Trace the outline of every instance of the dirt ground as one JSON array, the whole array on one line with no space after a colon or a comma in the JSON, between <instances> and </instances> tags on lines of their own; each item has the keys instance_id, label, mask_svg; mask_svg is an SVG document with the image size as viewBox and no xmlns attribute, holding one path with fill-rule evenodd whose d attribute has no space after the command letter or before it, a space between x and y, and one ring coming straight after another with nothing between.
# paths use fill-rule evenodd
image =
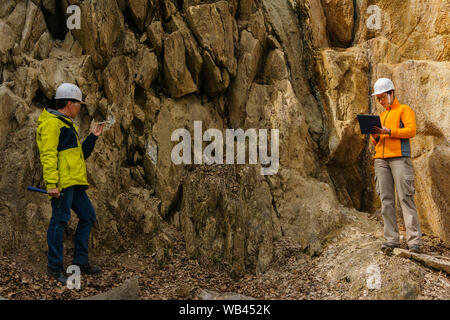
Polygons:
<instances>
[{"instance_id":1,"label":"dirt ground","mask_svg":"<svg viewBox=\"0 0 450 320\"><path fill-rule=\"evenodd\" d=\"M82 276L81 290L70 290L45 275L46 265L46 255L37 257L27 254L26 250L0 257L0 296L9 299L78 299L95 295L119 286L127 279L138 277L141 299L198 299L199 293L204 289L220 292L232 292L259 299L350 299L348 288L345 283L337 285L329 282L322 275L323 259L335 259L331 253L312 258L305 254L296 244L283 240L276 243L276 257L270 269L263 275L249 274L240 279L232 279L225 265L202 266L195 260L188 258L184 249L185 245L181 235L173 251L173 256L164 263L156 263L155 256L139 246L122 253L112 253L105 250L94 250L90 252L90 260L101 266L103 271L100 275ZM450 299L450 277L444 273L423 267L425 274L418 299ZM446 247L437 238L423 235L423 251L432 254L450 257L450 248ZM391 259L402 259L395 257L386 257L386 263ZM68 263L71 257L69 252L65 258Z\"/></svg>"}]
</instances>

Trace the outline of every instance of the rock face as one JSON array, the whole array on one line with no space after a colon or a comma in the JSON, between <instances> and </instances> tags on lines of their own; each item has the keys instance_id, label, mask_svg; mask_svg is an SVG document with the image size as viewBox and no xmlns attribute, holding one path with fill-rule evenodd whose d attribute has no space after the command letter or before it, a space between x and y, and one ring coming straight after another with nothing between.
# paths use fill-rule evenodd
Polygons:
<instances>
[{"instance_id":1,"label":"rock face","mask_svg":"<svg viewBox=\"0 0 450 320\"><path fill-rule=\"evenodd\" d=\"M288 237L310 255L321 255L328 240L343 226L346 211L343 206L374 212L381 205L373 189L373 145L361 135L355 118L358 113L380 113L381 107L369 96L377 77L392 77L400 102L411 106L417 115L418 132L412 143L416 180L416 199L423 228L450 244L449 195L449 85L448 4L443 1L378 1L381 29L368 27L370 1L299 0L159 1L86 0L79 3L81 29L67 30L63 12L75 1L5 0L0 3L0 151L3 157L0 167L0 252L27 246L41 255L46 247L46 229L52 212L47 198L24 192L26 186L45 187L35 139L36 121L43 108L52 105L51 100L58 85L65 81L79 84L88 103L76 120L80 127L80 137L86 136L96 120L112 119L87 163L90 196L98 214L91 244L120 250L128 248L131 242L141 242L162 261L169 256L176 238L174 228L184 236L188 254L206 264L224 264L237 277L249 272L263 273L270 267L274 253L273 242ZM191 134L186 144L192 147L196 138L194 121L202 121L201 140L206 129L216 129L224 135L228 128L279 130L279 162L273 175L262 175L261 153L256 164L249 163L248 151L244 164L174 164L172 150L182 139L171 135L178 129L185 129ZM415 286L405 286L404 297L415 297ZM69 236L74 234L76 221L71 220L68 230ZM203 151L210 142L200 141Z\"/></svg>"}]
</instances>

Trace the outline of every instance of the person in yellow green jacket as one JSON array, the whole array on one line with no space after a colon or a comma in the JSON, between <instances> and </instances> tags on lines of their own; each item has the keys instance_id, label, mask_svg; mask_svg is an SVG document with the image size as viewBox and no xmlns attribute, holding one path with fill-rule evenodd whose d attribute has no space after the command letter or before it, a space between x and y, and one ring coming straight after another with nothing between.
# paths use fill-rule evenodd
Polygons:
<instances>
[{"instance_id":1,"label":"person in yellow green jacket","mask_svg":"<svg viewBox=\"0 0 450 320\"><path fill-rule=\"evenodd\" d=\"M410 139L416 135L416 120L414 111L408 106L400 104L395 95L395 88L393 82L386 78L380 78L375 82L373 95L385 110L380 116L382 128L374 127L371 140L375 146L375 158L374 165L375 169L376 189L382 203L382 213L384 224L384 236L386 241L381 248L387 254L393 249L400 246L399 233L396 220L395 205L395 185L403 215L406 231L408 247L410 251L418 253L420 249L422 235L417 211L414 200L415 187L414 182L414 173L412 164Z\"/></svg>"},{"instance_id":2,"label":"person in yellow green jacket","mask_svg":"<svg viewBox=\"0 0 450 320\"><path fill-rule=\"evenodd\" d=\"M71 208L78 215L79 221L76 231L73 265L79 265L81 273L88 274L96 274L102 270L97 266L91 266L88 261L88 242L92 226L96 219L95 211L85 191L88 187L86 167L85 161L90 155L98 138L102 133L104 125L97 125L93 132L86 137L81 144L77 131L78 127L72 121L80 111L83 102L81 90L74 84L64 83L57 88L55 96L56 109L45 108L39 117L36 138L40 156L40 160L43 167L43 177L52 207L52 215L47 232L48 256L47 274L66 284L67 278L63 264L63 232L70 218Z\"/></svg>"}]
</instances>

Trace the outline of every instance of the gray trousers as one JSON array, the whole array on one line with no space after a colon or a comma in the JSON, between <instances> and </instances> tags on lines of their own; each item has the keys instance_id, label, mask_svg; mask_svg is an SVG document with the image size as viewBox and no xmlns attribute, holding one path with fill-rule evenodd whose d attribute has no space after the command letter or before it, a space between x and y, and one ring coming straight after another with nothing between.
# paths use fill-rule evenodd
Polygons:
<instances>
[{"instance_id":1,"label":"gray trousers","mask_svg":"<svg viewBox=\"0 0 450 320\"><path fill-rule=\"evenodd\" d=\"M414 185L414 174L412 160L408 157L395 157L397 158L375 159L376 190L382 202L382 214L384 222L384 236L388 244L396 245L400 245L398 228L396 220L394 182L396 188L404 219L406 229L407 241L409 247L421 244L421 233L418 215L414 201L415 186Z\"/></svg>"}]
</instances>

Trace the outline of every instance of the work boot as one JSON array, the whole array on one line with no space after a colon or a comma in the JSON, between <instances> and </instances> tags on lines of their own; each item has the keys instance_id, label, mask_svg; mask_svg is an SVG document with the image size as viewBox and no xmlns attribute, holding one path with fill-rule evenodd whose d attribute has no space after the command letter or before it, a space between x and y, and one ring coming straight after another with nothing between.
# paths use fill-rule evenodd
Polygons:
<instances>
[{"instance_id":1,"label":"work boot","mask_svg":"<svg viewBox=\"0 0 450 320\"><path fill-rule=\"evenodd\" d=\"M59 269L57 270L47 267L47 275L55 279L61 283L65 285L66 285L67 280L67 276L63 269Z\"/></svg>"},{"instance_id":2,"label":"work boot","mask_svg":"<svg viewBox=\"0 0 450 320\"><path fill-rule=\"evenodd\" d=\"M409 246L409 251L415 253L420 253L420 249L419 245L411 245L413 246Z\"/></svg>"},{"instance_id":3,"label":"work boot","mask_svg":"<svg viewBox=\"0 0 450 320\"><path fill-rule=\"evenodd\" d=\"M101 268L97 266L92 266L88 263L89 264L82 265L78 265L82 274L86 274L89 275L93 274L97 274L101 272Z\"/></svg>"},{"instance_id":4,"label":"work boot","mask_svg":"<svg viewBox=\"0 0 450 320\"><path fill-rule=\"evenodd\" d=\"M383 243L381 247L382 252L387 255L392 253L393 249L398 248L401 246L399 245L387 243Z\"/></svg>"}]
</instances>

